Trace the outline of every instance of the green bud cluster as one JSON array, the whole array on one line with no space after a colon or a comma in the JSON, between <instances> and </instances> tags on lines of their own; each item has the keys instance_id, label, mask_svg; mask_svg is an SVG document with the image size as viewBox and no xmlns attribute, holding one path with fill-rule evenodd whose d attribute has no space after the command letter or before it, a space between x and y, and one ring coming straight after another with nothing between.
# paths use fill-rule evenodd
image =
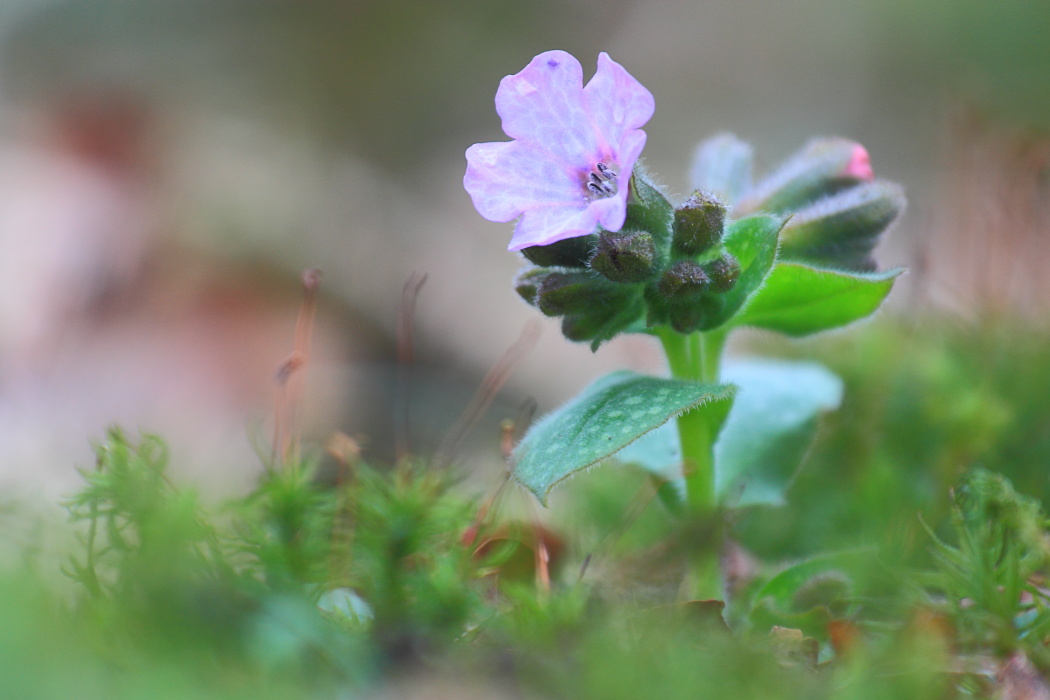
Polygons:
<instances>
[{"instance_id":1,"label":"green bud cluster","mask_svg":"<svg viewBox=\"0 0 1050 700\"><path fill-rule=\"evenodd\" d=\"M562 331L570 340L591 342L592 350L621 332L647 332L667 326L682 334L713 330L727 324L761 286L776 260L849 273L876 270L872 252L882 235L904 209L901 187L875 178L867 152L860 144L840 138L814 139L766 177L752 182L752 148L731 134L719 134L699 145L691 172L694 191L681 205L674 207L641 167L636 166L630 179L625 221L619 232L605 231L522 250L531 265L519 274L515 287L519 295L546 315L562 319ZM732 234L725 240L730 212Z\"/></svg>"},{"instance_id":2,"label":"green bud cluster","mask_svg":"<svg viewBox=\"0 0 1050 700\"><path fill-rule=\"evenodd\" d=\"M645 176L637 171L632 179L627 221L619 232L606 231L522 250L525 257L532 264L520 273L514 286L522 298L548 316L562 318L562 333L572 341L589 341L593 349L620 332L643 331L657 325L668 325L683 333L704 330L721 323L722 296L733 288L741 272L739 261L725 251L721 244L726 222L726 207L715 195L698 191L676 209Z\"/></svg>"},{"instance_id":3,"label":"green bud cluster","mask_svg":"<svg viewBox=\"0 0 1050 700\"><path fill-rule=\"evenodd\" d=\"M515 283L516 292L528 303L549 317L562 317L562 333L572 341L590 341L594 349L624 329L641 316L643 303L637 285L615 283L585 268L549 267L529 267L520 273Z\"/></svg>"},{"instance_id":4,"label":"green bud cluster","mask_svg":"<svg viewBox=\"0 0 1050 700\"><path fill-rule=\"evenodd\" d=\"M719 324L724 303L724 295L735 286L741 270L739 262L732 255L723 252L720 256L701 263L691 259L684 259L674 262L662 275L652 289L648 290L649 312L649 325L666 324L682 333L689 333L699 330L710 330Z\"/></svg>"}]
</instances>

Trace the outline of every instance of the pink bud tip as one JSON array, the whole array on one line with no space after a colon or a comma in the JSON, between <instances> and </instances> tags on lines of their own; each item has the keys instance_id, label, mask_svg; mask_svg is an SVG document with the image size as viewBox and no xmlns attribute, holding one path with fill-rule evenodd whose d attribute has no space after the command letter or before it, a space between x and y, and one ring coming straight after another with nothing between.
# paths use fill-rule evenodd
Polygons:
<instances>
[{"instance_id":1,"label":"pink bud tip","mask_svg":"<svg viewBox=\"0 0 1050 700\"><path fill-rule=\"evenodd\" d=\"M841 174L862 180L869 181L874 179L874 173L870 161L870 157L866 149L861 144L855 144L850 160L844 168Z\"/></svg>"}]
</instances>

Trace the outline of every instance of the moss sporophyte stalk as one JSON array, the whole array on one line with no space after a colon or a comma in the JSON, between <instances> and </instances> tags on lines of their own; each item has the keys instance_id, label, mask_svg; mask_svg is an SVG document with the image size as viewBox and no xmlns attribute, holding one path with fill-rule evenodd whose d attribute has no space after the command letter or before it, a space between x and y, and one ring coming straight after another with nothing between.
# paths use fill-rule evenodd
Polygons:
<instances>
[{"instance_id":1,"label":"moss sporophyte stalk","mask_svg":"<svg viewBox=\"0 0 1050 700\"><path fill-rule=\"evenodd\" d=\"M535 57L521 72L502 78L495 103L509 142L475 144L468 149L464 185L480 215L493 222L517 221L509 247L528 261L514 284L519 296L547 316L559 318L565 338L597 348L621 333L649 334L662 343L671 376L654 378L623 371L597 380L572 401L535 423L514 450L514 477L544 502L554 484L608 459L648 470L671 496L665 501L683 517L720 520L736 506L781 502L821 413L836 407L841 388L828 371L782 362L756 361L723 367L723 349L732 330L749 326L800 337L848 325L876 312L903 269L879 272L871 252L905 207L900 187L876 179L865 147L843 138L814 139L773 172L753 183L751 147L731 134L719 134L699 145L691 169L690 195L677 206L638 162L647 137L642 129L656 110L653 95L605 52L599 55L596 73L585 86L580 62L563 51L549 51ZM697 564L685 591L689 597L721 598L717 561L718 541L706 549L715 553ZM704 530L716 539L721 527Z\"/></svg>"}]
</instances>

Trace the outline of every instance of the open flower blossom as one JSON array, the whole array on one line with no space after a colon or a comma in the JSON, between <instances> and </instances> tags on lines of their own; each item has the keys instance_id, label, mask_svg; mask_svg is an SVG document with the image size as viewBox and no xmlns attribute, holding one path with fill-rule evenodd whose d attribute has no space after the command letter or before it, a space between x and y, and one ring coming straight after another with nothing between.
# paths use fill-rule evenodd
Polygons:
<instances>
[{"instance_id":1,"label":"open flower blossom","mask_svg":"<svg viewBox=\"0 0 1050 700\"><path fill-rule=\"evenodd\" d=\"M549 51L536 56L524 70L502 79L495 100L504 131L513 141L475 144L465 152L468 164L463 183L480 215L493 222L507 222L520 217L508 249L516 250L594 233L597 227L619 232L625 221L629 182L634 166L646 142L646 133L640 129L651 118L655 107L652 94L604 52L599 55L596 73L584 88L580 63L565 51Z\"/></svg>"}]
</instances>

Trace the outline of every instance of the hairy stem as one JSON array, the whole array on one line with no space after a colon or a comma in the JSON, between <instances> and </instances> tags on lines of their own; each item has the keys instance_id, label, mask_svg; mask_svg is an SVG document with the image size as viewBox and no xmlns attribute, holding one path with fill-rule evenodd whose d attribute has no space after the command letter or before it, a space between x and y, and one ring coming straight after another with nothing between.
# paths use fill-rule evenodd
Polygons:
<instances>
[{"instance_id":1,"label":"hairy stem","mask_svg":"<svg viewBox=\"0 0 1050 700\"><path fill-rule=\"evenodd\" d=\"M712 517L716 508L714 445L720 425L717 412L706 406L701 406L678 417L677 421L689 509L694 517L707 520ZM662 328L657 330L669 362L672 376L679 379L716 384L719 379L721 359L726 337L724 332L697 332L687 336ZM702 599L719 597L721 593L717 564L717 553L720 548L717 543L708 550L713 556L702 557L695 563L690 578L688 595Z\"/></svg>"},{"instance_id":2,"label":"hairy stem","mask_svg":"<svg viewBox=\"0 0 1050 700\"><path fill-rule=\"evenodd\" d=\"M678 417L677 422L687 487L688 500L691 507L701 512L709 512L715 507L715 478L713 450L718 428L711 410L701 406ZM726 335L720 332L694 333L686 336L667 329L658 329L658 334L665 350L673 378L709 383L718 383L721 357Z\"/></svg>"}]
</instances>

